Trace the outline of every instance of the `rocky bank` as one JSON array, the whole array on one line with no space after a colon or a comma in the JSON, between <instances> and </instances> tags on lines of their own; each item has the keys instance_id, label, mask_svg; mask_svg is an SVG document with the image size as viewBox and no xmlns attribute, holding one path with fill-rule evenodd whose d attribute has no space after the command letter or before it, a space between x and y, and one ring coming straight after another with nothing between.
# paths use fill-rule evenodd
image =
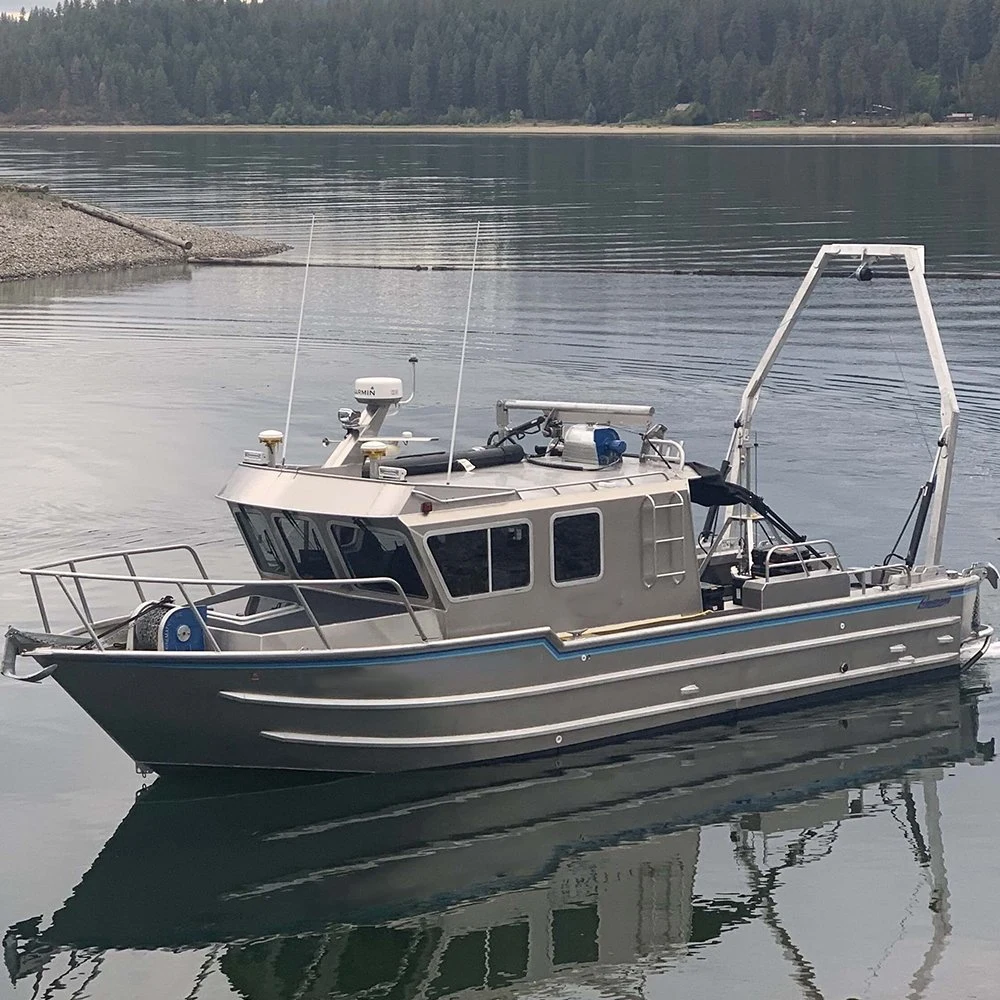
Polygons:
<instances>
[{"instance_id":1,"label":"rocky bank","mask_svg":"<svg viewBox=\"0 0 1000 1000\"><path fill-rule=\"evenodd\" d=\"M96 218L64 205L60 196L44 191L23 191L11 186L0 186L0 281L74 272L98 271L182 262L189 257L253 258L270 255L288 249L287 245L177 221L120 214L122 218L157 230L193 245L188 252L117 224Z\"/></svg>"}]
</instances>

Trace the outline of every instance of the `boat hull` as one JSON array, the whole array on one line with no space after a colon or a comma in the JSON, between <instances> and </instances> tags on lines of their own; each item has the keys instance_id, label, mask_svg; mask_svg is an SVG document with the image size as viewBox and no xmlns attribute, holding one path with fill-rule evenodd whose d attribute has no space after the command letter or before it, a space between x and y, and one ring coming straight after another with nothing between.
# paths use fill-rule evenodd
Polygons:
<instances>
[{"instance_id":1,"label":"boat hull","mask_svg":"<svg viewBox=\"0 0 1000 1000\"><path fill-rule=\"evenodd\" d=\"M885 685L960 669L963 638L969 639L976 586L950 579L935 585L750 615L718 616L620 635L562 639L541 632L346 653L239 654L60 651L37 659L56 663L54 678L139 765L154 771L203 766L362 772L404 771L540 754L749 711L769 711L802 701L842 697L876 684Z\"/></svg>"}]
</instances>

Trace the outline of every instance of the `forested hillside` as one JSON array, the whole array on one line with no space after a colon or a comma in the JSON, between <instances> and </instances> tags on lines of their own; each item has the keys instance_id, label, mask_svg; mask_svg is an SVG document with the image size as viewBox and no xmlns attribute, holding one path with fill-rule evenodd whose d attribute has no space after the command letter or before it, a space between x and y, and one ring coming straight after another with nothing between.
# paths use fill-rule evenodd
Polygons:
<instances>
[{"instance_id":1,"label":"forested hillside","mask_svg":"<svg viewBox=\"0 0 1000 1000\"><path fill-rule=\"evenodd\" d=\"M830 119L873 114L899 118L923 112L936 117L957 111L996 116L1000 113L1000 0L418 0L97 0L70 0L53 10L36 9L26 18L0 19L0 118L10 121L325 123L479 121L525 118L595 122L693 117L700 121L745 118L752 107L783 117Z\"/></svg>"}]
</instances>

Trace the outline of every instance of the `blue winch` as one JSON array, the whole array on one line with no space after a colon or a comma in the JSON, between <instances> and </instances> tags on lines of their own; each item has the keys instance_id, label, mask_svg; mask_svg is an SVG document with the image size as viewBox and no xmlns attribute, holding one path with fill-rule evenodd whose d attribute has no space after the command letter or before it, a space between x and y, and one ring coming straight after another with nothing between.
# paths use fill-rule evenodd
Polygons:
<instances>
[{"instance_id":1,"label":"blue winch","mask_svg":"<svg viewBox=\"0 0 1000 1000\"><path fill-rule=\"evenodd\" d=\"M187 606L176 607L162 602L152 602L137 610L129 630L127 645L131 649L147 651L203 651L205 647L204 629L193 609ZM207 610L199 607L199 612L203 617Z\"/></svg>"}]
</instances>

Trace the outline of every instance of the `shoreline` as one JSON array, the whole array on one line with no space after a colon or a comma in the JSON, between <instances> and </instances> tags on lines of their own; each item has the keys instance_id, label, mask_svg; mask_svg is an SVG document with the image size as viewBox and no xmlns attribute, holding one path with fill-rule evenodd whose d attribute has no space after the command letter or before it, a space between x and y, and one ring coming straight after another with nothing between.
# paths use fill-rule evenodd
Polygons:
<instances>
[{"instance_id":1,"label":"shoreline","mask_svg":"<svg viewBox=\"0 0 1000 1000\"><path fill-rule=\"evenodd\" d=\"M0 191L0 283L48 276L186 263L191 256L257 259L289 249L285 244L176 220L152 218L113 212L95 206L67 200L37 185L21 191L15 186L1 186Z\"/></svg>"},{"instance_id":2,"label":"shoreline","mask_svg":"<svg viewBox=\"0 0 1000 1000\"><path fill-rule=\"evenodd\" d=\"M1000 137L1000 124L936 123L929 125L851 125L797 124L777 125L720 124L703 126L620 124L591 125L579 124L537 124L518 123L497 125L159 125L139 124L99 125L89 124L65 125L0 125L0 134L30 133L129 134L281 134L406 134L425 135L470 134L556 137L605 136L695 136L745 139L757 137L842 137L861 138L870 136L951 137Z\"/></svg>"}]
</instances>

